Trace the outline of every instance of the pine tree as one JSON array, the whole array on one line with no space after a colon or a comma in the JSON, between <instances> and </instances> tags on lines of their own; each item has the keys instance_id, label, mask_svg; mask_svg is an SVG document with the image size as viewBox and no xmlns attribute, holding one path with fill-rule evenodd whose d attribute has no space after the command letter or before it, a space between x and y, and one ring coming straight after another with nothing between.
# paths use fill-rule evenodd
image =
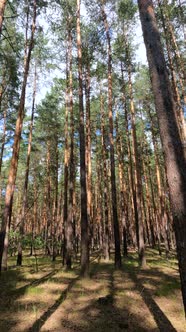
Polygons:
<instances>
[{"instance_id":1,"label":"pine tree","mask_svg":"<svg viewBox=\"0 0 186 332\"><path fill-rule=\"evenodd\" d=\"M160 132L164 153L167 176L169 186L174 225L180 274L183 300L186 313L186 242L186 225L185 221L186 215L186 175L185 171L186 163L185 161L183 147L175 117L175 105L169 79L159 34L154 11L153 5L151 0L138 0L140 16L143 32L144 40L146 48L152 85L159 124Z\"/></svg>"}]
</instances>

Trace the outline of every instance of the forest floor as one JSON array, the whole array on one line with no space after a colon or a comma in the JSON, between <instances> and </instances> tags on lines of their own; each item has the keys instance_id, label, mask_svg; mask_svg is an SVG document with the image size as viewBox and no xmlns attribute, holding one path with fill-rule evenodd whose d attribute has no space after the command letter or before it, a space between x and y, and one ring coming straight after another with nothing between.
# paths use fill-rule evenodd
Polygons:
<instances>
[{"instance_id":1,"label":"forest floor","mask_svg":"<svg viewBox=\"0 0 186 332\"><path fill-rule=\"evenodd\" d=\"M128 259L123 260L122 270L114 271L113 262L106 263L101 260L92 257L90 268L90 279L80 279L78 265L70 273L61 268L61 260L52 263L48 258L39 255L37 259L38 267L34 257L25 257L23 267L14 266L16 258L12 257L9 262L10 266L8 272L3 272L0 278L0 332L40 332L54 331L61 332L119 332L123 331L150 332L162 331L169 332L185 332L186 328L181 296L177 262L174 255L168 260L159 256L156 250L148 249L147 254L148 267L143 270L139 270L136 253L130 252Z\"/></svg>"}]
</instances>

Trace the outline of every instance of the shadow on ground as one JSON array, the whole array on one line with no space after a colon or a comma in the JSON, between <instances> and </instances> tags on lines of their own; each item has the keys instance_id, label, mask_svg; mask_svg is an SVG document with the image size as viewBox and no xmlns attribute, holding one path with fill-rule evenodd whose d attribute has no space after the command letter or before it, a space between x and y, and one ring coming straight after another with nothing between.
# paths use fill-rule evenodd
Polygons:
<instances>
[{"instance_id":1,"label":"shadow on ground","mask_svg":"<svg viewBox=\"0 0 186 332\"><path fill-rule=\"evenodd\" d=\"M154 332L158 331L163 332L174 332L178 331L174 327L171 322L155 301L150 291L146 289L140 280L137 276L139 270L134 268L128 268L121 271L115 272L112 264L104 264L92 263L91 280L92 284L97 283L108 290L101 292L99 287L91 291L89 287L89 281L82 281L81 288L77 284L77 279L72 282L68 287L64 295L63 292L58 300L33 324L29 331L33 332L46 331L60 331L71 332L75 331L98 332L119 332L123 331L138 332ZM133 294L138 293L138 298L136 301L136 310L132 310L135 305L135 299L132 298L133 305L130 309L129 303L124 302L128 300L124 293L132 290ZM61 304L64 305L63 312L55 315ZM164 272L157 271L158 278L165 277ZM54 321L61 320L56 325L52 323L52 316ZM63 303L66 298L68 304ZM50 319L49 326L46 322ZM142 308L137 307L141 304ZM146 274L150 274L148 270ZM128 279L126 282L126 276ZM154 279L152 281L154 285ZM154 277L154 269L153 274Z\"/></svg>"},{"instance_id":2,"label":"shadow on ground","mask_svg":"<svg viewBox=\"0 0 186 332\"><path fill-rule=\"evenodd\" d=\"M3 288L3 280L0 281L0 291L3 291L3 296L0 300L0 312L2 319L0 325L0 332L21 332L25 331L34 332L75 332L119 332L123 331L134 332L181 332L185 329L176 329L176 325L172 321L164 308L158 304L157 298L166 295L170 301L175 301L171 297L173 293L178 291L179 283L177 276L168 274L158 267L140 271L135 258L131 256L124 262L122 270L115 271L112 263L107 263L92 261L91 266L90 279L80 279L77 274L69 275L55 270L49 271L37 280L32 279L29 283L17 289L17 282L24 279L22 272L13 270L8 272L9 279L6 284L9 288L6 297ZM27 300L40 309L38 313L22 325L22 319L28 308L27 304L21 303L17 318L15 317L16 309L16 302L22 301L29 288L35 289L42 294L31 294ZM184 319L181 315L176 318L184 323ZM47 296L51 293L51 298L47 303ZM166 286L166 282L171 285L170 289ZM7 298L7 302L3 306L3 301ZM64 288L59 288L61 284Z\"/></svg>"}]
</instances>

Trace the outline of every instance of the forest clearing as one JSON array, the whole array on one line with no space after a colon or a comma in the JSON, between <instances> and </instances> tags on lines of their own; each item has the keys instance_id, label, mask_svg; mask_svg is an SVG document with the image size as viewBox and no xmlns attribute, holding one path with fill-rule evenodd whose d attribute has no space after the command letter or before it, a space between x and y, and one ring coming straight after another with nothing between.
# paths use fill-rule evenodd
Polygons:
<instances>
[{"instance_id":1,"label":"forest clearing","mask_svg":"<svg viewBox=\"0 0 186 332\"><path fill-rule=\"evenodd\" d=\"M12 265L8 271L1 276L0 287L1 296L0 301L0 332L11 332L30 331L34 332L41 331L54 331L63 332L83 331L94 332L147 331L154 331L184 332L186 327L181 297L179 277L176 259L174 253L168 261L164 255L160 258L157 250L147 249L147 255L148 269L140 270L138 266L137 253L133 252L129 253L129 257L123 261L123 268L115 271L113 261L107 263L99 259L99 251L91 257L90 272L90 278L83 279L79 277L79 264L75 264L71 272L61 268L61 263L59 259L52 263L49 259L39 254L36 262L35 257L26 256L22 267L15 267L16 259L12 257L10 261Z\"/></svg>"},{"instance_id":2,"label":"forest clearing","mask_svg":"<svg viewBox=\"0 0 186 332\"><path fill-rule=\"evenodd\" d=\"M186 54L185 50L186 34L186 5L184 0L0 0L0 332L74 331L99 332L142 331L185 332L186 302L186 107Z\"/></svg>"}]
</instances>

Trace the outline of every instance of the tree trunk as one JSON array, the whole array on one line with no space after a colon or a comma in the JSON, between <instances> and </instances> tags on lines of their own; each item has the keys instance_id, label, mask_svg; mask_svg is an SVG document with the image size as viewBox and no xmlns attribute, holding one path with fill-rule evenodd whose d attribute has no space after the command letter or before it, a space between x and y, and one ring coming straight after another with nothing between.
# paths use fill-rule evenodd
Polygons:
<instances>
[{"instance_id":1,"label":"tree trunk","mask_svg":"<svg viewBox=\"0 0 186 332\"><path fill-rule=\"evenodd\" d=\"M133 175L133 165L132 160L131 145L130 141L129 132L128 115L127 108L125 105L125 116L126 130L128 154L128 158L129 164L128 168L129 186L131 194L132 208L131 214L132 214L134 220L136 231L136 237L137 245L139 244L139 240L137 228L138 228L138 214L137 205L136 194L136 190Z\"/></svg>"},{"instance_id":2,"label":"tree trunk","mask_svg":"<svg viewBox=\"0 0 186 332\"><path fill-rule=\"evenodd\" d=\"M108 178L107 163L106 158L107 160L107 155L105 137L105 131L104 116L105 118L104 109L104 104L102 92L100 87L100 102L101 122L101 134L102 148L103 168L103 173L104 193L104 257L106 261L109 261L110 257L109 237L109 219L108 194Z\"/></svg>"},{"instance_id":3,"label":"tree trunk","mask_svg":"<svg viewBox=\"0 0 186 332\"><path fill-rule=\"evenodd\" d=\"M74 211L73 196L74 198L74 179L75 175L74 164L74 124L73 101L73 92L72 69L72 31L71 22L72 18L70 16L68 19L68 60L69 64L68 85L68 110L70 118L70 141L69 170L69 201L67 222L66 229L66 265L67 269L71 269L72 260L73 240L75 234L73 234Z\"/></svg>"},{"instance_id":4,"label":"tree trunk","mask_svg":"<svg viewBox=\"0 0 186 332\"><path fill-rule=\"evenodd\" d=\"M54 188L53 207L52 226L52 232L51 230L52 236L52 261L55 261L58 253L57 246L57 242L58 218L58 153L58 135L55 135L54 142L55 140L55 144L54 155L55 155L53 163L54 163L54 167L53 184Z\"/></svg>"},{"instance_id":5,"label":"tree trunk","mask_svg":"<svg viewBox=\"0 0 186 332\"><path fill-rule=\"evenodd\" d=\"M7 113L7 109L6 107L3 113L3 128L2 143L0 153L0 178L1 180L1 175L2 165L3 159L4 149L6 137L6 125Z\"/></svg>"},{"instance_id":6,"label":"tree trunk","mask_svg":"<svg viewBox=\"0 0 186 332\"><path fill-rule=\"evenodd\" d=\"M140 264L142 267L146 267L145 248L143 232L143 228L142 207L142 197L143 193L142 192L141 173L139 157L138 149L138 145L136 131L136 125L135 112L134 105L132 88L131 69L131 65L128 66L129 88L130 106L131 120L132 140L133 156L134 172L135 186L135 190L137 209L137 215L138 213L136 228L138 247L139 258Z\"/></svg>"},{"instance_id":7,"label":"tree trunk","mask_svg":"<svg viewBox=\"0 0 186 332\"><path fill-rule=\"evenodd\" d=\"M181 82L182 82L181 85L183 87L186 80L186 74L184 66L184 62L179 50L175 35L174 31L173 26L169 18L169 15L167 10L166 9L168 5L168 0L163 0L164 10L164 15L166 23L167 29L169 36L170 40L170 44L172 47L173 53L174 51L177 67L178 72ZM183 90L184 92L184 89Z\"/></svg>"},{"instance_id":8,"label":"tree trunk","mask_svg":"<svg viewBox=\"0 0 186 332\"><path fill-rule=\"evenodd\" d=\"M173 58L171 52L170 38L170 34L168 30L168 27L170 24L168 17L165 15L160 0L158 0L158 5L160 9L162 23L163 29L165 35L165 39L169 64L169 65L171 76L172 85L174 96L175 101L177 106L176 113L176 117L178 121L179 128L181 137L183 142L185 142L186 140L186 126L185 122L184 115L181 103L180 94L178 90L177 80L173 62ZM181 80L181 91L183 95L183 99L185 103L186 102L185 89L183 88L182 77Z\"/></svg>"},{"instance_id":9,"label":"tree trunk","mask_svg":"<svg viewBox=\"0 0 186 332\"><path fill-rule=\"evenodd\" d=\"M158 204L157 215L159 227L161 229L161 233L163 237L165 246L166 253L166 257L168 257L169 250L168 245L166 230L166 226L168 219L165 207L163 196L163 190L161 182L160 168L160 164L158 154L158 150L157 143L155 137L153 122L150 110L149 108L149 114L151 122L152 142L153 142L154 152L155 167L156 173L156 179L158 191L158 200L159 200Z\"/></svg>"},{"instance_id":10,"label":"tree trunk","mask_svg":"<svg viewBox=\"0 0 186 332\"><path fill-rule=\"evenodd\" d=\"M121 261L120 240L119 223L118 219L117 204L116 180L115 171L115 154L114 149L113 126L113 122L112 99L112 57L111 44L109 28L107 20L107 18L104 7L104 0L102 0L102 15L104 23L106 34L108 50L108 100L109 122L109 135L110 153L111 175L111 186L112 204L113 222L114 230L115 252L115 267L120 269L121 265Z\"/></svg>"},{"instance_id":11,"label":"tree trunk","mask_svg":"<svg viewBox=\"0 0 186 332\"><path fill-rule=\"evenodd\" d=\"M92 229L92 174L91 153L91 129L90 108L90 79L91 81L90 74L90 61L91 60L87 59L86 69L85 76L85 81L86 79L85 86L86 106L86 157L87 187L87 208L88 218L89 228ZM88 235L91 236L91 234Z\"/></svg>"},{"instance_id":12,"label":"tree trunk","mask_svg":"<svg viewBox=\"0 0 186 332\"><path fill-rule=\"evenodd\" d=\"M36 73L36 65L35 67L34 83L33 92L32 111L31 115L30 128L28 143L27 159L26 164L25 180L24 184L23 195L23 199L21 215L20 228L20 240L18 246L18 252L17 261L17 265L21 266L22 264L22 239L24 232L25 213L26 209L27 201L28 181L29 175L30 159L32 143L32 135L33 127L34 115L35 107L36 87L36 78L37 80Z\"/></svg>"},{"instance_id":13,"label":"tree trunk","mask_svg":"<svg viewBox=\"0 0 186 332\"><path fill-rule=\"evenodd\" d=\"M49 243L49 239L51 240L52 234L52 218L51 211L52 207L51 188L51 150L50 143L51 142L47 141L47 146L46 165L46 171L47 179L46 177L45 197L46 216L46 248L50 256L51 254L51 249L50 244L51 246L51 241Z\"/></svg>"},{"instance_id":14,"label":"tree trunk","mask_svg":"<svg viewBox=\"0 0 186 332\"><path fill-rule=\"evenodd\" d=\"M7 106L5 106L5 109L3 113L3 128L2 139L2 143L0 151L0 202L2 201L2 168L3 160L4 150L6 138L6 127L7 111ZM2 206L0 203L0 214L2 213Z\"/></svg>"},{"instance_id":15,"label":"tree trunk","mask_svg":"<svg viewBox=\"0 0 186 332\"><path fill-rule=\"evenodd\" d=\"M143 170L145 186L146 198L147 211L147 215L149 230L149 234L150 244L154 249L155 245L155 237L154 232L153 215L153 210L151 204L150 190L149 185L147 169L147 166L145 160L143 163Z\"/></svg>"},{"instance_id":16,"label":"tree trunk","mask_svg":"<svg viewBox=\"0 0 186 332\"><path fill-rule=\"evenodd\" d=\"M66 257L66 244L67 246L66 240L67 242L66 235L67 229L68 207L68 187L69 169L68 171L69 163L69 153L68 134L68 127L69 99L69 86L68 88L69 82L68 84L69 76L68 64L69 54L69 49L67 46L66 57L66 82L67 86L66 87L65 116L65 125L64 134L65 138L64 151L64 191L63 210L63 228L64 232L63 247L63 265L65 265Z\"/></svg>"},{"instance_id":17,"label":"tree trunk","mask_svg":"<svg viewBox=\"0 0 186 332\"><path fill-rule=\"evenodd\" d=\"M8 233L5 232L8 230L8 224L10 223L11 209L13 198L15 184L17 172L20 146L20 142L23 122L24 114L25 98L27 81L29 70L31 55L32 50L34 45L34 36L36 25L36 0L34 2L34 9L31 35L28 52L25 63L24 72L23 82L20 101L16 126L13 147L13 152L9 172L8 183L6 188L5 201L5 206L2 223L0 234L0 268L7 269L7 265L8 243ZM4 241L6 235L6 241L5 252L4 249ZM4 252L3 267L2 266L2 262L3 250Z\"/></svg>"},{"instance_id":18,"label":"tree trunk","mask_svg":"<svg viewBox=\"0 0 186 332\"><path fill-rule=\"evenodd\" d=\"M81 40L80 17L80 0L77 0L77 38L78 60L78 69L79 91L79 117L80 125L79 129L80 143L80 177L81 199L81 275L85 277L88 276L89 268L89 240L88 227L87 204L87 197L86 178L86 174L85 151L85 141L84 120L84 116L83 93L82 69L82 51Z\"/></svg>"},{"instance_id":19,"label":"tree trunk","mask_svg":"<svg viewBox=\"0 0 186 332\"><path fill-rule=\"evenodd\" d=\"M120 132L119 129L118 118L118 114L117 112L116 119L116 146L118 158L118 168L119 176L120 196L119 194L120 202L120 211L122 229L123 237L123 253L124 257L127 257L128 253L127 246L127 212L126 193L126 186L124 174L125 169L124 165L123 150Z\"/></svg>"},{"instance_id":20,"label":"tree trunk","mask_svg":"<svg viewBox=\"0 0 186 332\"><path fill-rule=\"evenodd\" d=\"M175 105L167 70L159 33L154 12L153 4L151 0L138 0L139 10L143 33L147 54L152 85L155 101L156 110L159 122L161 139L164 152L166 170L170 194L173 217L174 228L176 237L177 250L183 300L185 311L186 314L186 221L186 171L185 173L186 165L182 142L180 137L175 115Z\"/></svg>"}]
</instances>

